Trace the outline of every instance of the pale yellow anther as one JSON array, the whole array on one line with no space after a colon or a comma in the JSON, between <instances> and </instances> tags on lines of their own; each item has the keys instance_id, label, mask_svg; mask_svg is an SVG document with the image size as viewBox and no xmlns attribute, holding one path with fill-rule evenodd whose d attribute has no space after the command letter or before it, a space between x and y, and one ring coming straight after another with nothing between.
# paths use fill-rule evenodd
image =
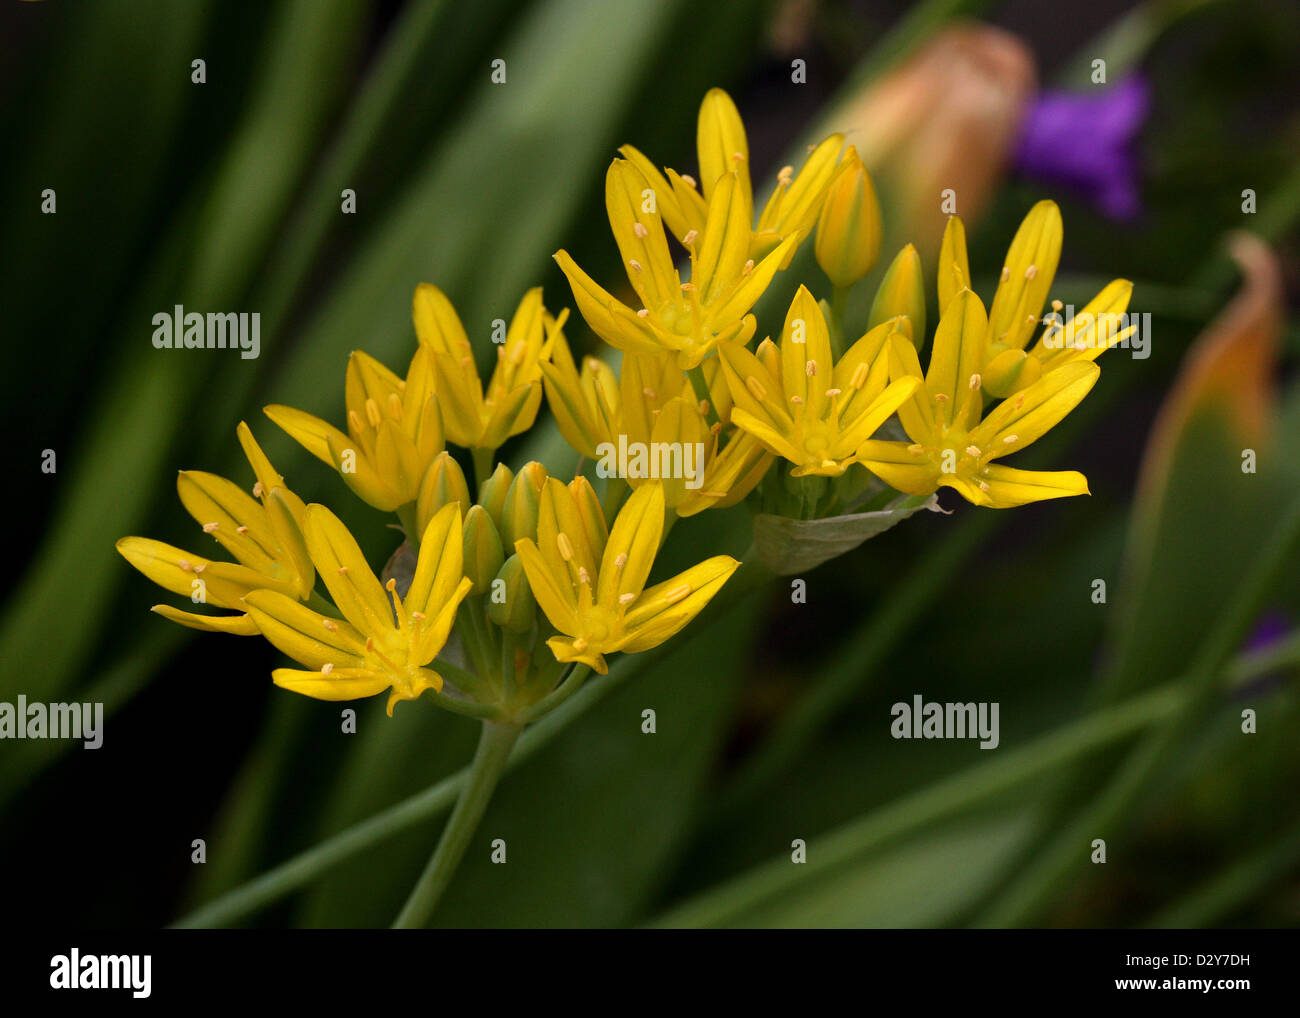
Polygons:
<instances>
[{"instance_id":1,"label":"pale yellow anther","mask_svg":"<svg viewBox=\"0 0 1300 1018\"><path fill-rule=\"evenodd\" d=\"M797 395L793 395L789 398L791 402L797 405L803 405L805 401L803 398Z\"/></svg>"},{"instance_id":2,"label":"pale yellow anther","mask_svg":"<svg viewBox=\"0 0 1300 1018\"><path fill-rule=\"evenodd\" d=\"M722 430L722 425L720 421L718 421L711 425L709 430L711 434L716 435L720 434Z\"/></svg>"},{"instance_id":3,"label":"pale yellow anther","mask_svg":"<svg viewBox=\"0 0 1300 1018\"><path fill-rule=\"evenodd\" d=\"M910 444L907 449L908 453L915 456L920 455L924 453L924 447L920 444Z\"/></svg>"},{"instance_id":4,"label":"pale yellow anther","mask_svg":"<svg viewBox=\"0 0 1300 1018\"><path fill-rule=\"evenodd\" d=\"M334 667L333 663L326 662L321 668L321 674L328 675L332 672Z\"/></svg>"},{"instance_id":5,"label":"pale yellow anther","mask_svg":"<svg viewBox=\"0 0 1300 1018\"><path fill-rule=\"evenodd\" d=\"M1051 306L1053 310L1059 312L1063 309L1064 305L1062 301L1058 299L1053 299L1051 302Z\"/></svg>"},{"instance_id":6,"label":"pale yellow anther","mask_svg":"<svg viewBox=\"0 0 1300 1018\"><path fill-rule=\"evenodd\" d=\"M635 259L629 259L629 265L631 269L637 272L642 272L642 267L640 262Z\"/></svg>"},{"instance_id":7,"label":"pale yellow anther","mask_svg":"<svg viewBox=\"0 0 1300 1018\"><path fill-rule=\"evenodd\" d=\"M782 184L789 184L794 173L794 167L791 165L784 165L778 173L778 182Z\"/></svg>"},{"instance_id":8,"label":"pale yellow anther","mask_svg":"<svg viewBox=\"0 0 1300 1018\"><path fill-rule=\"evenodd\" d=\"M805 367L806 373L808 377L815 377L817 373L817 365L815 360L807 360Z\"/></svg>"},{"instance_id":9,"label":"pale yellow anther","mask_svg":"<svg viewBox=\"0 0 1300 1018\"><path fill-rule=\"evenodd\" d=\"M372 398L367 398L365 405L365 409L368 421L372 427L378 427L383 419L377 402Z\"/></svg>"},{"instance_id":10,"label":"pale yellow anther","mask_svg":"<svg viewBox=\"0 0 1300 1018\"><path fill-rule=\"evenodd\" d=\"M578 574L580 582L587 584L591 582L589 574L585 568L580 566L578 569Z\"/></svg>"},{"instance_id":11,"label":"pale yellow anther","mask_svg":"<svg viewBox=\"0 0 1300 1018\"><path fill-rule=\"evenodd\" d=\"M969 455L977 458L981 456L981 451L978 447L971 445L966 447L965 452Z\"/></svg>"},{"instance_id":12,"label":"pale yellow anther","mask_svg":"<svg viewBox=\"0 0 1300 1018\"><path fill-rule=\"evenodd\" d=\"M748 259L742 268L742 274L747 275L751 273L754 267L754 263L753 259Z\"/></svg>"},{"instance_id":13,"label":"pale yellow anther","mask_svg":"<svg viewBox=\"0 0 1300 1018\"><path fill-rule=\"evenodd\" d=\"M687 174L680 174L679 176L681 180L691 188L695 188L698 186L695 178Z\"/></svg>"},{"instance_id":14,"label":"pale yellow anther","mask_svg":"<svg viewBox=\"0 0 1300 1018\"><path fill-rule=\"evenodd\" d=\"M648 230L641 222L635 222L633 227L634 233L638 238L645 238L648 234Z\"/></svg>"},{"instance_id":15,"label":"pale yellow anther","mask_svg":"<svg viewBox=\"0 0 1300 1018\"><path fill-rule=\"evenodd\" d=\"M354 435L361 432L363 428L362 420L355 410L348 410L348 420Z\"/></svg>"},{"instance_id":16,"label":"pale yellow anther","mask_svg":"<svg viewBox=\"0 0 1300 1018\"><path fill-rule=\"evenodd\" d=\"M690 282L680 284L680 287L683 292L693 292L696 288L694 284Z\"/></svg>"},{"instance_id":17,"label":"pale yellow anther","mask_svg":"<svg viewBox=\"0 0 1300 1018\"><path fill-rule=\"evenodd\" d=\"M1013 409L1020 409L1023 405L1025 400L1025 396L1022 391L1017 397L1016 401L1013 406Z\"/></svg>"},{"instance_id":18,"label":"pale yellow anther","mask_svg":"<svg viewBox=\"0 0 1300 1018\"><path fill-rule=\"evenodd\" d=\"M177 562L177 566L184 571L191 571L193 567L189 561L184 559L179 559Z\"/></svg>"},{"instance_id":19,"label":"pale yellow anther","mask_svg":"<svg viewBox=\"0 0 1300 1018\"><path fill-rule=\"evenodd\" d=\"M1038 271L1036 265L1031 264L1025 269L1025 280L1033 280L1036 276Z\"/></svg>"},{"instance_id":20,"label":"pale yellow anther","mask_svg":"<svg viewBox=\"0 0 1300 1018\"><path fill-rule=\"evenodd\" d=\"M838 388L831 388L826 391L826 396L830 398L834 398L841 394L842 390Z\"/></svg>"},{"instance_id":21,"label":"pale yellow anther","mask_svg":"<svg viewBox=\"0 0 1300 1018\"><path fill-rule=\"evenodd\" d=\"M648 309L644 308L640 308L636 313L638 317L642 318L646 318L649 314Z\"/></svg>"},{"instance_id":22,"label":"pale yellow anther","mask_svg":"<svg viewBox=\"0 0 1300 1018\"><path fill-rule=\"evenodd\" d=\"M739 162L743 162L745 158L744 154L737 152L732 152L732 160Z\"/></svg>"},{"instance_id":23,"label":"pale yellow anther","mask_svg":"<svg viewBox=\"0 0 1300 1018\"><path fill-rule=\"evenodd\" d=\"M676 603L688 596L691 592L691 587L689 583L684 583L663 595L666 602L670 604Z\"/></svg>"},{"instance_id":24,"label":"pale yellow anther","mask_svg":"<svg viewBox=\"0 0 1300 1018\"><path fill-rule=\"evenodd\" d=\"M426 617L424 613L419 611L413 611L410 616L413 621L418 622L423 622Z\"/></svg>"},{"instance_id":25,"label":"pale yellow anther","mask_svg":"<svg viewBox=\"0 0 1300 1018\"><path fill-rule=\"evenodd\" d=\"M211 533L219 529L219 522L211 522L203 524L202 529L205 533Z\"/></svg>"},{"instance_id":26,"label":"pale yellow anther","mask_svg":"<svg viewBox=\"0 0 1300 1018\"><path fill-rule=\"evenodd\" d=\"M562 559L567 562L573 558L573 547L570 540L564 532L557 534L556 541L557 547Z\"/></svg>"},{"instance_id":27,"label":"pale yellow anther","mask_svg":"<svg viewBox=\"0 0 1300 1018\"><path fill-rule=\"evenodd\" d=\"M982 378L979 373L971 374L968 384L969 389L973 391L980 389L982 385Z\"/></svg>"},{"instance_id":28,"label":"pale yellow anther","mask_svg":"<svg viewBox=\"0 0 1300 1018\"><path fill-rule=\"evenodd\" d=\"M652 400L656 398L656 394L655 391L645 386L642 391L643 395L648 399Z\"/></svg>"},{"instance_id":29,"label":"pale yellow anther","mask_svg":"<svg viewBox=\"0 0 1300 1018\"><path fill-rule=\"evenodd\" d=\"M627 605L636 599L636 594L628 592L620 595L618 599L619 605Z\"/></svg>"},{"instance_id":30,"label":"pale yellow anther","mask_svg":"<svg viewBox=\"0 0 1300 1018\"><path fill-rule=\"evenodd\" d=\"M864 386L869 374L868 366L864 362L860 362L856 367L849 381L850 387L856 390L860 389Z\"/></svg>"},{"instance_id":31,"label":"pale yellow anther","mask_svg":"<svg viewBox=\"0 0 1300 1018\"><path fill-rule=\"evenodd\" d=\"M704 400L700 400L698 407L699 411L702 416L707 416L710 410L710 402L706 399Z\"/></svg>"},{"instance_id":32,"label":"pale yellow anther","mask_svg":"<svg viewBox=\"0 0 1300 1018\"><path fill-rule=\"evenodd\" d=\"M949 398L947 394L943 393L935 393L933 397L936 402L942 404L947 402Z\"/></svg>"},{"instance_id":33,"label":"pale yellow anther","mask_svg":"<svg viewBox=\"0 0 1300 1018\"><path fill-rule=\"evenodd\" d=\"M978 486L980 490L986 492L990 490L988 484L983 481L978 482Z\"/></svg>"},{"instance_id":34,"label":"pale yellow anther","mask_svg":"<svg viewBox=\"0 0 1300 1018\"><path fill-rule=\"evenodd\" d=\"M578 637L573 640L572 645L574 649L580 653L586 649L589 644L586 638L582 637Z\"/></svg>"},{"instance_id":35,"label":"pale yellow anther","mask_svg":"<svg viewBox=\"0 0 1300 1018\"><path fill-rule=\"evenodd\" d=\"M252 492L254 497L261 498L263 491L262 483L259 481L253 485Z\"/></svg>"},{"instance_id":36,"label":"pale yellow anther","mask_svg":"<svg viewBox=\"0 0 1300 1018\"><path fill-rule=\"evenodd\" d=\"M683 238L683 244L688 247L692 246L696 241L698 237L698 230L692 229L687 232Z\"/></svg>"},{"instance_id":37,"label":"pale yellow anther","mask_svg":"<svg viewBox=\"0 0 1300 1018\"><path fill-rule=\"evenodd\" d=\"M629 558L626 553L620 553L615 560L615 567L621 569L625 567Z\"/></svg>"},{"instance_id":38,"label":"pale yellow anther","mask_svg":"<svg viewBox=\"0 0 1300 1018\"><path fill-rule=\"evenodd\" d=\"M754 397L760 401L766 399L767 395L767 391L760 381L756 376L750 375L745 378L745 386Z\"/></svg>"},{"instance_id":39,"label":"pale yellow anther","mask_svg":"<svg viewBox=\"0 0 1300 1018\"><path fill-rule=\"evenodd\" d=\"M328 619L323 619L322 621L324 628L328 631L333 632L338 630L338 626L336 622Z\"/></svg>"},{"instance_id":40,"label":"pale yellow anther","mask_svg":"<svg viewBox=\"0 0 1300 1018\"><path fill-rule=\"evenodd\" d=\"M1010 271L1008 266L1004 266L1002 269L1000 279L1004 282L1008 280L1010 275Z\"/></svg>"},{"instance_id":41,"label":"pale yellow anther","mask_svg":"<svg viewBox=\"0 0 1300 1018\"><path fill-rule=\"evenodd\" d=\"M201 574L206 567L206 563L198 563L192 567L194 574Z\"/></svg>"},{"instance_id":42,"label":"pale yellow anther","mask_svg":"<svg viewBox=\"0 0 1300 1018\"><path fill-rule=\"evenodd\" d=\"M1003 438L1003 444L1013 444L1018 441L1018 435L1013 434Z\"/></svg>"},{"instance_id":43,"label":"pale yellow anther","mask_svg":"<svg viewBox=\"0 0 1300 1018\"><path fill-rule=\"evenodd\" d=\"M348 571L348 567L344 566L340 566L337 570L337 574L341 576L347 575Z\"/></svg>"},{"instance_id":44,"label":"pale yellow anther","mask_svg":"<svg viewBox=\"0 0 1300 1018\"><path fill-rule=\"evenodd\" d=\"M236 528L236 533L240 535L245 535L248 531L248 527L242 525Z\"/></svg>"}]
</instances>

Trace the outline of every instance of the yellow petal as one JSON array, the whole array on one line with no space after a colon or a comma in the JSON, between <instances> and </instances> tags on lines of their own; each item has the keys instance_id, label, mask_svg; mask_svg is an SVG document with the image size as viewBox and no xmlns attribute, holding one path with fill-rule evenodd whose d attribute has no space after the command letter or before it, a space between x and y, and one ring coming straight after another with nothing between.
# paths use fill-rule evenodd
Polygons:
<instances>
[{"instance_id":1,"label":"yellow petal","mask_svg":"<svg viewBox=\"0 0 1300 1018\"><path fill-rule=\"evenodd\" d=\"M801 284L787 312L780 345L782 389L792 417L797 420L806 417L816 420L823 419L827 406L826 392L833 370L829 331L819 304L805 286Z\"/></svg>"},{"instance_id":2,"label":"yellow petal","mask_svg":"<svg viewBox=\"0 0 1300 1018\"><path fill-rule=\"evenodd\" d=\"M463 524L460 503L451 502L435 512L421 536L416 568L404 600L404 606L408 615L417 612L430 615L440 611L443 605L452 599L463 575Z\"/></svg>"},{"instance_id":3,"label":"yellow petal","mask_svg":"<svg viewBox=\"0 0 1300 1018\"><path fill-rule=\"evenodd\" d=\"M215 607L239 609L244 595L250 590L272 585L273 581L263 575L243 566L226 563L218 563L156 540L138 537L126 537L116 541L116 549L135 568L156 584L173 593L189 597L201 592L202 601Z\"/></svg>"},{"instance_id":4,"label":"yellow petal","mask_svg":"<svg viewBox=\"0 0 1300 1018\"><path fill-rule=\"evenodd\" d=\"M697 144L701 185L705 201L710 203L720 178L734 171L740 176L741 196L748 210L752 210L752 196L748 161L749 152L746 134L740 115L730 96L721 89L713 88L705 95L700 108L697 126ZM752 211L746 211L746 221L752 220Z\"/></svg>"},{"instance_id":5,"label":"yellow petal","mask_svg":"<svg viewBox=\"0 0 1300 1018\"><path fill-rule=\"evenodd\" d=\"M1089 494L1086 478L1081 473L1074 471L1037 471L1016 469L999 464L992 464L981 473L981 478L989 486L986 495L990 506L997 508L1012 507L1040 500Z\"/></svg>"},{"instance_id":6,"label":"yellow petal","mask_svg":"<svg viewBox=\"0 0 1300 1018\"><path fill-rule=\"evenodd\" d=\"M368 564L355 539L341 521L326 506L311 503L307 509L304 536L313 561L333 600L346 619L360 631L370 635L382 634L395 628L392 605L386 593Z\"/></svg>"},{"instance_id":7,"label":"yellow petal","mask_svg":"<svg viewBox=\"0 0 1300 1018\"><path fill-rule=\"evenodd\" d=\"M942 394L945 398L938 405L936 415L943 424L968 429L979 417L982 411L981 380L979 376L987 330L987 318L983 304L973 291L966 289L957 294L948 304L937 326L925 382L931 396Z\"/></svg>"},{"instance_id":8,"label":"yellow petal","mask_svg":"<svg viewBox=\"0 0 1300 1018\"><path fill-rule=\"evenodd\" d=\"M748 207L736 173L728 173L719 180L708 208L708 216L701 241L692 260L691 282L696 288L702 303L711 304L738 278L749 255L751 226Z\"/></svg>"},{"instance_id":9,"label":"yellow petal","mask_svg":"<svg viewBox=\"0 0 1300 1018\"><path fill-rule=\"evenodd\" d=\"M959 216L953 215L947 220L939 257L938 282L939 305L941 317L953 298L964 289L970 288L970 273L968 261L964 224Z\"/></svg>"},{"instance_id":10,"label":"yellow petal","mask_svg":"<svg viewBox=\"0 0 1300 1018\"><path fill-rule=\"evenodd\" d=\"M1063 227L1059 209L1055 202L1045 200L1037 203L1025 217L1007 252L1002 279L996 291L989 313L989 340L1024 349L1038 322L1058 266L1063 237Z\"/></svg>"},{"instance_id":11,"label":"yellow petal","mask_svg":"<svg viewBox=\"0 0 1300 1018\"><path fill-rule=\"evenodd\" d=\"M467 334L451 302L441 290L431 284L422 283L417 286L413 299L413 320L419 343L428 345L433 351L459 356L468 343Z\"/></svg>"},{"instance_id":12,"label":"yellow petal","mask_svg":"<svg viewBox=\"0 0 1300 1018\"><path fill-rule=\"evenodd\" d=\"M274 468L257 442L247 424L241 421L237 427L237 435L244 452L264 495L275 488L284 486L284 479Z\"/></svg>"},{"instance_id":13,"label":"yellow petal","mask_svg":"<svg viewBox=\"0 0 1300 1018\"><path fill-rule=\"evenodd\" d=\"M171 621L194 630L241 635L257 635L259 631L255 620L246 614L214 616L191 613L182 611L167 605L156 605L150 610Z\"/></svg>"},{"instance_id":14,"label":"yellow petal","mask_svg":"<svg viewBox=\"0 0 1300 1018\"><path fill-rule=\"evenodd\" d=\"M611 611L619 611L621 594L640 594L656 558L663 532L665 508L664 492L659 484L649 483L638 487L620 509L610 533L601 562L597 592L597 602Z\"/></svg>"},{"instance_id":15,"label":"yellow petal","mask_svg":"<svg viewBox=\"0 0 1300 1018\"><path fill-rule=\"evenodd\" d=\"M572 634L577 633L577 598L566 574L558 576L552 571L533 540L525 538L515 542L514 547L523 567L531 590L535 599L552 625L561 632Z\"/></svg>"},{"instance_id":16,"label":"yellow petal","mask_svg":"<svg viewBox=\"0 0 1300 1018\"><path fill-rule=\"evenodd\" d=\"M632 163L622 159L612 161L606 176L606 207L611 228L620 251L629 280L645 307L654 309L680 299L680 281L669 252L654 190Z\"/></svg>"},{"instance_id":17,"label":"yellow petal","mask_svg":"<svg viewBox=\"0 0 1300 1018\"><path fill-rule=\"evenodd\" d=\"M678 632L701 611L740 565L739 561L724 554L706 560L668 580L646 590L625 615L625 624L631 636L621 647L624 652L633 653L649 649L662 643Z\"/></svg>"},{"instance_id":18,"label":"yellow petal","mask_svg":"<svg viewBox=\"0 0 1300 1018\"><path fill-rule=\"evenodd\" d=\"M272 671L273 682L281 688L317 699L332 701L343 701L369 697L389 689L390 679L381 673L362 668L335 668L328 676L320 672L281 668Z\"/></svg>"},{"instance_id":19,"label":"yellow petal","mask_svg":"<svg viewBox=\"0 0 1300 1018\"><path fill-rule=\"evenodd\" d=\"M930 458L923 454L914 454L909 451L910 443L879 440L869 440L859 447L857 457L859 462L883 481L898 491L912 495L925 495L933 493L937 489L939 471Z\"/></svg>"},{"instance_id":20,"label":"yellow petal","mask_svg":"<svg viewBox=\"0 0 1300 1018\"><path fill-rule=\"evenodd\" d=\"M1045 375L1028 388L998 405L979 426L970 433L972 443L985 451L987 458L997 458L1026 447L1047 432L1069 413L1090 391L1101 373L1095 363L1079 361L1068 364Z\"/></svg>"},{"instance_id":21,"label":"yellow petal","mask_svg":"<svg viewBox=\"0 0 1300 1018\"><path fill-rule=\"evenodd\" d=\"M901 405L898 412L904 430L914 442L929 443L935 438L937 431L933 400L926 386L916 388L912 397ZM908 377L921 378L921 370L915 347L901 335L895 334L888 341L889 374L892 379L897 380Z\"/></svg>"},{"instance_id":22,"label":"yellow petal","mask_svg":"<svg viewBox=\"0 0 1300 1018\"><path fill-rule=\"evenodd\" d=\"M275 575L277 546L262 504L251 497L239 486L220 476L200 471L183 471L178 475L177 488L182 504L206 532L243 564L263 574Z\"/></svg>"},{"instance_id":23,"label":"yellow petal","mask_svg":"<svg viewBox=\"0 0 1300 1018\"><path fill-rule=\"evenodd\" d=\"M358 668L364 661L364 636L346 621L327 618L293 599L274 591L259 590L248 593L243 605L257 624L259 630L277 649L310 668L319 668L329 665Z\"/></svg>"},{"instance_id":24,"label":"yellow petal","mask_svg":"<svg viewBox=\"0 0 1300 1018\"><path fill-rule=\"evenodd\" d=\"M328 465L334 466L329 447L329 438L334 437L346 448L350 443L348 436L338 429L319 418L298 409L283 405L269 405L264 408L264 413L309 452Z\"/></svg>"},{"instance_id":25,"label":"yellow petal","mask_svg":"<svg viewBox=\"0 0 1300 1018\"><path fill-rule=\"evenodd\" d=\"M394 511L406 501L388 482L354 441L346 436L331 435L327 441L331 456L330 462L350 489L360 498L373 507L385 512Z\"/></svg>"},{"instance_id":26,"label":"yellow petal","mask_svg":"<svg viewBox=\"0 0 1300 1018\"><path fill-rule=\"evenodd\" d=\"M788 256L792 255L800 239L796 236L791 236L782 241L774 250L760 261L748 274L742 274L739 284L721 303L720 307L710 309L710 318L712 322L725 324L734 322L746 315L766 290L778 270L783 267Z\"/></svg>"}]
</instances>

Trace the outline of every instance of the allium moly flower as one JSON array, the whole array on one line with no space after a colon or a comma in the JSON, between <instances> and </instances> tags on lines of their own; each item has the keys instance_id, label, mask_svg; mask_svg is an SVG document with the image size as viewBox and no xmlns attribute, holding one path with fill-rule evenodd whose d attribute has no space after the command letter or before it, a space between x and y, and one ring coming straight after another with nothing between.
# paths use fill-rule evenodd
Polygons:
<instances>
[{"instance_id":1,"label":"allium moly flower","mask_svg":"<svg viewBox=\"0 0 1300 1018\"><path fill-rule=\"evenodd\" d=\"M655 483L637 488L621 509L609 534L597 506L575 497L572 489L551 477L542 492L536 542L524 538L514 544L536 601L559 634L546 642L560 662L583 662L603 675L607 670L605 655L617 652L634 653L656 647L677 633L704 608L740 564L727 555L714 556L661 583L645 588L664 530L665 503L662 488Z\"/></svg>"},{"instance_id":2,"label":"allium moly flower","mask_svg":"<svg viewBox=\"0 0 1300 1018\"><path fill-rule=\"evenodd\" d=\"M436 378L435 386L442 405L447 440L462 447L492 451L500 447L507 439L528 429L534 422L542 396L541 369L549 344L561 335L568 309L553 317L544 306L541 287L530 289L518 305L501 344L496 345L497 361L486 387L482 383L466 331L450 300L436 287L426 283L418 285L414 299L414 322L421 347L429 351Z\"/></svg>"},{"instance_id":3,"label":"allium moly flower","mask_svg":"<svg viewBox=\"0 0 1300 1018\"><path fill-rule=\"evenodd\" d=\"M397 701L414 699L428 689L441 690L442 676L428 667L447 641L459 605L473 585L463 574L462 520L458 504L446 505L431 521L422 538L414 573L404 598L398 594L396 579L381 585L346 526L323 505L307 506L304 531L308 551L342 618L322 614L272 589L252 591L244 598L247 609L264 636L280 650L310 670L275 669L272 680L281 687L322 700L347 700L370 696L389 690L387 709L390 716Z\"/></svg>"},{"instance_id":4,"label":"allium moly flower","mask_svg":"<svg viewBox=\"0 0 1300 1018\"><path fill-rule=\"evenodd\" d=\"M1002 509L1039 500L1089 493L1085 476L1075 471L1050 472L1015 469L995 461L1030 445L1062 420L1093 387L1100 371L1093 362L1079 361L1057 368L984 414L979 366L989 321L981 301L971 290L962 290L951 299L939 322L925 380L899 408L899 419L910 441L867 440L858 451L859 461L888 484L907 494L926 495L948 486L974 504ZM888 349L892 377L921 379L921 369L914 345L900 337L890 337Z\"/></svg>"},{"instance_id":5,"label":"allium moly flower","mask_svg":"<svg viewBox=\"0 0 1300 1018\"><path fill-rule=\"evenodd\" d=\"M747 226L753 222L753 193L747 138L742 119L731 97L716 87L707 93L698 112L697 140L700 181L666 168L662 174L646 156L629 144L622 147L619 153L636 166L656 196L669 229L689 249L697 237L706 235L709 217L727 176L736 173L736 194L724 196L727 202L736 201L743 211L738 216ZM760 259L788 238L797 244L813 230L836 172L844 137L834 133L812 148L805 163L797 174L791 165L779 171L777 185L760 214L749 238L749 257ZM793 253L792 245L780 264L784 268Z\"/></svg>"},{"instance_id":6,"label":"allium moly flower","mask_svg":"<svg viewBox=\"0 0 1300 1018\"><path fill-rule=\"evenodd\" d=\"M1057 203L1047 200L1038 202L1024 218L1008 250L998 286L988 313L988 325L979 369L985 394L1002 399L1025 389L1047 373L1069 364L1095 361L1102 353L1131 336L1136 329L1123 320L1134 284L1122 278L1111 281L1089 303L1065 322L1060 317L1062 302L1053 300L1051 316L1042 317L1059 261L1063 238L1062 220ZM953 215L946 226L940 254L938 285L941 315L957 294L970 285L964 226L959 217ZM1030 343L1040 324L1046 326L1031 348Z\"/></svg>"},{"instance_id":7,"label":"allium moly flower","mask_svg":"<svg viewBox=\"0 0 1300 1018\"><path fill-rule=\"evenodd\" d=\"M243 613L242 598L252 590L267 588L294 602L310 598L316 575L300 530L306 510L300 498L286 487L282 476L276 472L243 421L236 432L256 478L252 497L232 481L203 471L182 471L176 485L184 507L211 537L236 559L238 564L210 559L151 539L125 536L115 546L129 563L165 590L190 597L194 603L238 611L235 615L215 615L186 612L167 605L157 605L151 610L174 622L197 630L252 635L259 631L253 618Z\"/></svg>"},{"instance_id":8,"label":"allium moly flower","mask_svg":"<svg viewBox=\"0 0 1300 1018\"><path fill-rule=\"evenodd\" d=\"M833 360L828 326L819 305L808 290L801 286L790 306L778 348L768 339L753 353L735 344L721 348L720 354L733 400L731 423L760 440L767 448L794 464L793 475L841 476L855 460L859 447L912 395L920 380L902 376L891 383L888 359L882 355L891 336L909 337L901 318L875 327L855 343L836 364Z\"/></svg>"},{"instance_id":9,"label":"allium moly flower","mask_svg":"<svg viewBox=\"0 0 1300 1018\"><path fill-rule=\"evenodd\" d=\"M366 503L383 511L392 511L416 500L424 473L444 447L442 414L436 392L432 354L422 346L412 358L405 380L362 350L350 354L345 381L347 433L308 413L285 405L266 406L266 415L316 457L337 470L346 484Z\"/></svg>"},{"instance_id":10,"label":"allium moly flower","mask_svg":"<svg viewBox=\"0 0 1300 1018\"><path fill-rule=\"evenodd\" d=\"M586 274L563 249L554 256L569 281L580 313L597 335L618 349L648 353L672 352L683 369L695 368L723 341L747 342L757 325L750 312L798 241L794 235L786 239L757 264L750 256L750 232L747 207L737 173L728 173L715 184L703 230L685 238L691 261L690 281L682 282L668 247L657 193L635 165L624 159L613 160L606 177L606 202L609 221L633 290L642 306L635 310L613 297Z\"/></svg>"}]
</instances>

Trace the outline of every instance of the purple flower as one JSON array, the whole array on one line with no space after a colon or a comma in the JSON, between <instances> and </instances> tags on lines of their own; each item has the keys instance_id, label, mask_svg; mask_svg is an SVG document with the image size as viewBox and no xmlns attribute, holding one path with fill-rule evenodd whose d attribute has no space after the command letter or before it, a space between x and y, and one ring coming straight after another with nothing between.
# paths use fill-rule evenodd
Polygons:
<instances>
[{"instance_id":1,"label":"purple flower","mask_svg":"<svg viewBox=\"0 0 1300 1018\"><path fill-rule=\"evenodd\" d=\"M1132 220L1141 211L1137 165L1131 146L1146 116L1149 104L1149 90L1143 78L1135 74L1117 85L1096 94L1044 90L1036 97L1025 118L1014 161L1024 175L1075 191L1096 205L1107 217L1119 220Z\"/></svg>"}]
</instances>

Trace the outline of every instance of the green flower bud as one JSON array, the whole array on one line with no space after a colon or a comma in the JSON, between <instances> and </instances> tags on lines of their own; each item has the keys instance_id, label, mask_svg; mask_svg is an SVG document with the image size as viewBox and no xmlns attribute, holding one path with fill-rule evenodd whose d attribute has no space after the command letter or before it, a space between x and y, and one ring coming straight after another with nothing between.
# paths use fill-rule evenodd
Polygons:
<instances>
[{"instance_id":1,"label":"green flower bud","mask_svg":"<svg viewBox=\"0 0 1300 1018\"><path fill-rule=\"evenodd\" d=\"M515 475L505 464L498 463L492 474L482 483L479 494L479 502L490 516L499 533L501 529L504 507L508 492Z\"/></svg>"},{"instance_id":2,"label":"green flower bud","mask_svg":"<svg viewBox=\"0 0 1300 1018\"><path fill-rule=\"evenodd\" d=\"M490 516L481 505L473 505L465 517L463 527L464 562L463 567L464 575L474 583L472 594L479 595L487 593L493 579L501 568L504 559L501 541L495 525Z\"/></svg>"},{"instance_id":3,"label":"green flower bud","mask_svg":"<svg viewBox=\"0 0 1300 1018\"><path fill-rule=\"evenodd\" d=\"M819 264L835 287L848 287L869 273L879 257L882 229L880 206L869 175L854 147L849 145L842 159L841 166L827 194L819 219L815 243L815 256Z\"/></svg>"},{"instance_id":4,"label":"green flower bud","mask_svg":"<svg viewBox=\"0 0 1300 1018\"><path fill-rule=\"evenodd\" d=\"M417 537L421 536L438 510L453 501L460 503L463 518L472 503L465 477L460 466L450 454L444 451L437 456L424 475L417 499Z\"/></svg>"},{"instance_id":5,"label":"green flower bud","mask_svg":"<svg viewBox=\"0 0 1300 1018\"><path fill-rule=\"evenodd\" d=\"M509 631L519 634L527 633L535 622L536 604L518 555L511 555L504 563L492 582L488 604L488 615L493 623Z\"/></svg>"},{"instance_id":6,"label":"green flower bud","mask_svg":"<svg viewBox=\"0 0 1300 1018\"><path fill-rule=\"evenodd\" d=\"M509 488L502 510L500 531L504 548L513 552L515 543L524 538L536 539L541 491L547 479L547 473L542 465L534 461L525 465L515 477Z\"/></svg>"},{"instance_id":7,"label":"green flower bud","mask_svg":"<svg viewBox=\"0 0 1300 1018\"><path fill-rule=\"evenodd\" d=\"M907 316L910 322L912 342L919 349L924 340L926 319L925 300L920 256L913 245L909 244L901 250L885 273L871 307L868 329L873 328L897 316Z\"/></svg>"}]
</instances>

